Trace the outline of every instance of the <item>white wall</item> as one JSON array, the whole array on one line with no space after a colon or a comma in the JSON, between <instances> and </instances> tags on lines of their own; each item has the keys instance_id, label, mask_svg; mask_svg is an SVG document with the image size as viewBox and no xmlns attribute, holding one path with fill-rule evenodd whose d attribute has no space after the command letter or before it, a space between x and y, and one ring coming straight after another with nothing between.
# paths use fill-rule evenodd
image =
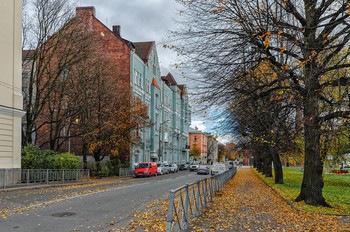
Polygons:
<instances>
[{"instance_id":1,"label":"white wall","mask_svg":"<svg viewBox=\"0 0 350 232\"><path fill-rule=\"evenodd\" d=\"M0 39L0 49L1 53L0 60L0 168L21 168L21 117L23 116L22 83L21 73L22 47L21 31L22 9L22 0L4 0L0 2L0 26L1 30Z\"/></svg>"}]
</instances>

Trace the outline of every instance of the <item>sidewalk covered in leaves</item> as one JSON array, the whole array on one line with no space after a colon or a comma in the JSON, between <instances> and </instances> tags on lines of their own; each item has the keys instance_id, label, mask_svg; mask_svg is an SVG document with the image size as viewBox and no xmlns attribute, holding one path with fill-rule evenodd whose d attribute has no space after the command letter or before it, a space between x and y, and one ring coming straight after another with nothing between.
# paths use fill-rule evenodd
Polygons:
<instances>
[{"instance_id":1,"label":"sidewalk covered in leaves","mask_svg":"<svg viewBox=\"0 0 350 232\"><path fill-rule=\"evenodd\" d=\"M200 217L190 224L190 231L350 231L350 217L344 216L334 216L311 213L296 209L289 204L277 194L259 178L252 168L240 168L236 175L214 199L213 203L206 209Z\"/></svg>"}]
</instances>

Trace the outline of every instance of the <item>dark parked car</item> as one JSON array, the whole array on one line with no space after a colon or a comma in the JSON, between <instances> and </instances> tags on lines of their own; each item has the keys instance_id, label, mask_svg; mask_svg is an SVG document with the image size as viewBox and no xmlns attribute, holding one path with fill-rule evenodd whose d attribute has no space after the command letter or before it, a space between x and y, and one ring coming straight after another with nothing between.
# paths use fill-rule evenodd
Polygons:
<instances>
[{"instance_id":1,"label":"dark parked car","mask_svg":"<svg viewBox=\"0 0 350 232\"><path fill-rule=\"evenodd\" d=\"M189 170L189 165L187 164L180 164L179 169L180 170Z\"/></svg>"}]
</instances>

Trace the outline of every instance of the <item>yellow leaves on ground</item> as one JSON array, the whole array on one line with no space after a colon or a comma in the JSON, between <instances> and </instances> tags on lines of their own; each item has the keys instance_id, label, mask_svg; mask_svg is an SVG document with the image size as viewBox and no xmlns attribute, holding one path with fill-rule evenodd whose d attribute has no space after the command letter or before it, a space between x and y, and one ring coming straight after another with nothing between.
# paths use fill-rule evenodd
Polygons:
<instances>
[{"instance_id":1,"label":"yellow leaves on ground","mask_svg":"<svg viewBox=\"0 0 350 232\"><path fill-rule=\"evenodd\" d=\"M294 231L349 231L350 225L350 217L345 217L324 215L320 215L297 210L294 208L272 190L254 173L252 169L244 168L240 168L236 175L224 188L222 192L213 199L213 203L204 211L201 217L191 224L190 231Z\"/></svg>"},{"instance_id":2,"label":"yellow leaves on ground","mask_svg":"<svg viewBox=\"0 0 350 232\"><path fill-rule=\"evenodd\" d=\"M165 200L156 200L148 203L144 206L136 210L138 211L133 215L133 219L130 222L130 224L126 231L165 231L166 229L166 219L168 207L169 206L168 201L168 197L166 197Z\"/></svg>"}]
</instances>

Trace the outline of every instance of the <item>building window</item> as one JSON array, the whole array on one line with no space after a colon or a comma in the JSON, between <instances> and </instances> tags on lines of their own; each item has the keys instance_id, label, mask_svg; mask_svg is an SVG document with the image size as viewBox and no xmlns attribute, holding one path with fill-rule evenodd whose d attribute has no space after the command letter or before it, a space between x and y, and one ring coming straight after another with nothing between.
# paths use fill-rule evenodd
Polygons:
<instances>
[{"instance_id":1,"label":"building window","mask_svg":"<svg viewBox=\"0 0 350 232\"><path fill-rule=\"evenodd\" d=\"M150 93L150 80L146 80L146 92L149 93Z\"/></svg>"},{"instance_id":2,"label":"building window","mask_svg":"<svg viewBox=\"0 0 350 232\"><path fill-rule=\"evenodd\" d=\"M139 71L135 69L134 72L134 82L137 86L142 87L142 75Z\"/></svg>"},{"instance_id":3,"label":"building window","mask_svg":"<svg viewBox=\"0 0 350 232\"><path fill-rule=\"evenodd\" d=\"M159 114L156 114L156 118L155 116L156 122L155 121L156 126L156 131L158 131L160 125L159 122Z\"/></svg>"},{"instance_id":4,"label":"building window","mask_svg":"<svg viewBox=\"0 0 350 232\"><path fill-rule=\"evenodd\" d=\"M194 142L197 142L197 136L194 136Z\"/></svg>"},{"instance_id":5,"label":"building window","mask_svg":"<svg viewBox=\"0 0 350 232\"><path fill-rule=\"evenodd\" d=\"M156 74L156 67L157 66L153 65L153 72L155 76Z\"/></svg>"},{"instance_id":6,"label":"building window","mask_svg":"<svg viewBox=\"0 0 350 232\"><path fill-rule=\"evenodd\" d=\"M159 109L159 96L160 95L156 94L155 103L156 109Z\"/></svg>"}]
</instances>

